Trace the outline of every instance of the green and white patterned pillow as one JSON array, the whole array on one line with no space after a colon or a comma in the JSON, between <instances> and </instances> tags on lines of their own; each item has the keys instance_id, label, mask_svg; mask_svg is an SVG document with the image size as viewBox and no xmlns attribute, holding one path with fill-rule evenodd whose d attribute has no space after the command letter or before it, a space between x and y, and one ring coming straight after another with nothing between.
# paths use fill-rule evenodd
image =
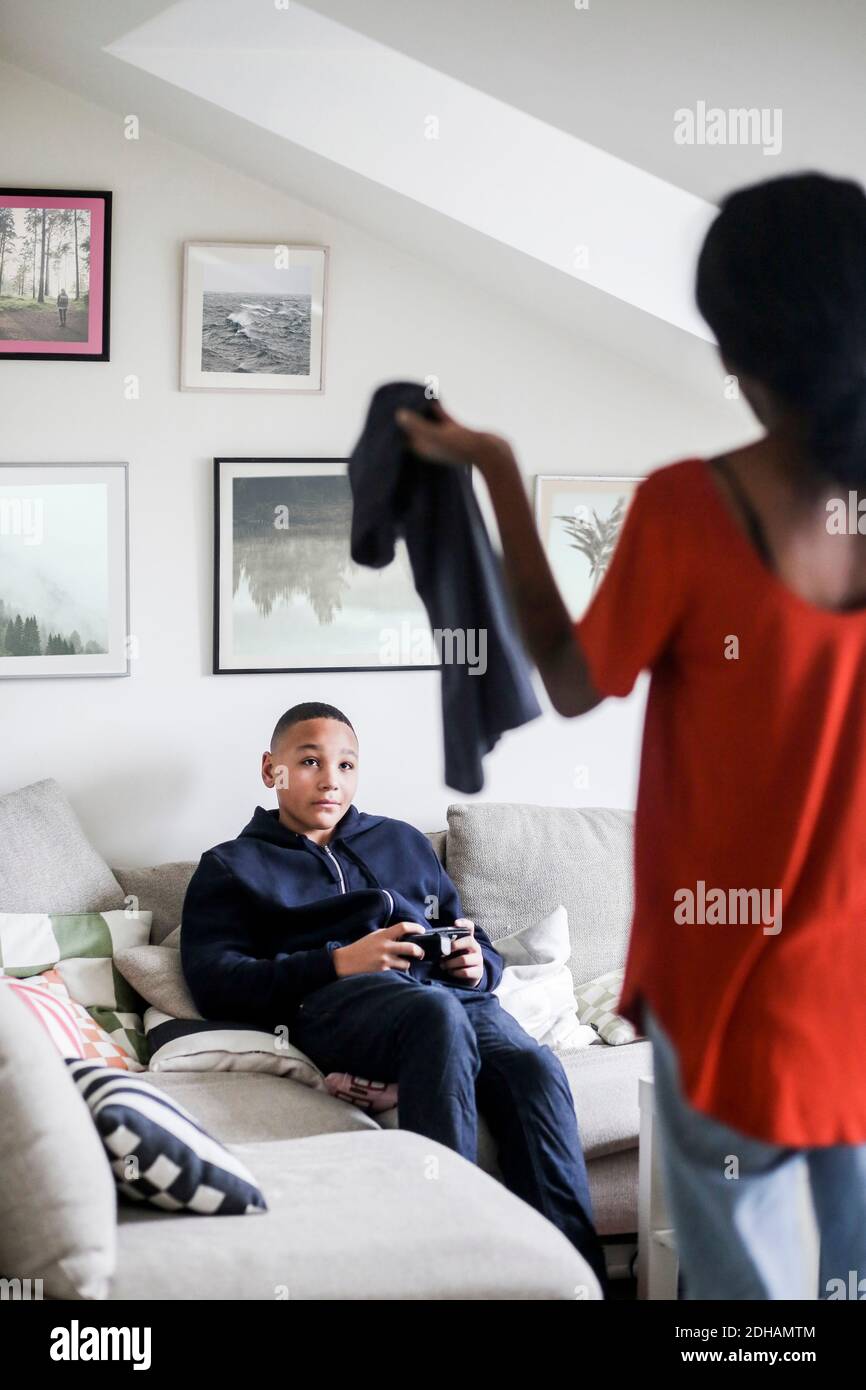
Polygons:
<instances>
[{"instance_id":1,"label":"green and white patterned pillow","mask_svg":"<svg viewBox=\"0 0 866 1390\"><path fill-rule=\"evenodd\" d=\"M70 914L0 913L0 973L24 979L56 969L72 999L83 1005L94 1020L110 1035L117 1045L144 1065L148 1063L149 1049L142 1022L140 997L116 967L113 955L123 949L148 943L152 916L150 912L122 909L98 913Z\"/></svg>"},{"instance_id":2,"label":"green and white patterned pillow","mask_svg":"<svg viewBox=\"0 0 866 1390\"><path fill-rule=\"evenodd\" d=\"M618 1006L624 979L624 969L608 972L576 988L575 993L579 1022L583 1025L590 1025L607 1044L618 1045L633 1042L641 1036L630 1022L616 1012Z\"/></svg>"}]
</instances>

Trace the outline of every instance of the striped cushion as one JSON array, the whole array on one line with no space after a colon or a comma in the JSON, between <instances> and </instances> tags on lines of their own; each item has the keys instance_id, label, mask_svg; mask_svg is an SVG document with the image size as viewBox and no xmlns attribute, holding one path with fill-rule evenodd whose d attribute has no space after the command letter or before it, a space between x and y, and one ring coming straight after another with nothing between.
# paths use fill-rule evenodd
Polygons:
<instances>
[{"instance_id":1,"label":"striped cushion","mask_svg":"<svg viewBox=\"0 0 866 1390\"><path fill-rule=\"evenodd\" d=\"M52 970L30 979L18 979L0 974L0 983L16 995L44 1027L63 1058L92 1059L116 1070L141 1072L145 1067L105 1031L82 1005L71 999L64 983L57 972Z\"/></svg>"},{"instance_id":2,"label":"striped cushion","mask_svg":"<svg viewBox=\"0 0 866 1390\"><path fill-rule=\"evenodd\" d=\"M227 1021L178 1019L149 1006L144 1013L144 1023L150 1055L150 1070L155 1071L245 1071L287 1076L311 1088L324 1090L324 1078L310 1058L294 1045L285 1034L257 1029L253 1024Z\"/></svg>"},{"instance_id":3,"label":"striped cushion","mask_svg":"<svg viewBox=\"0 0 866 1390\"><path fill-rule=\"evenodd\" d=\"M207 1215L236 1215L267 1211L266 1200L246 1166L203 1129L189 1111L139 1077L122 1076L97 1063L67 1058L67 1064L76 1087L88 1106L102 1140L120 1194L167 1211Z\"/></svg>"},{"instance_id":4,"label":"striped cushion","mask_svg":"<svg viewBox=\"0 0 866 1390\"><path fill-rule=\"evenodd\" d=\"M26 979L54 969L73 1000L84 1006L95 1022L99 1024L126 1053L141 1064L147 1064L148 1050L141 1018L141 1000L113 962L116 951L148 942L151 924L151 913L122 910L77 914L0 913L0 971L3 975Z\"/></svg>"}]
</instances>

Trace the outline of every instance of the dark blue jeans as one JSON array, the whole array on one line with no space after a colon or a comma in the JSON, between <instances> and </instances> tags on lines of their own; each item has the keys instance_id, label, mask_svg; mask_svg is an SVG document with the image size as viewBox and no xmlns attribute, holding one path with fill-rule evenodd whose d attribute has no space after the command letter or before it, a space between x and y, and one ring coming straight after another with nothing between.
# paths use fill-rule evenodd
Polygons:
<instances>
[{"instance_id":1,"label":"dark blue jeans","mask_svg":"<svg viewBox=\"0 0 866 1390\"><path fill-rule=\"evenodd\" d=\"M482 1113L493 1136L505 1185L555 1224L587 1260L607 1293L603 1250L594 1226L588 1181L572 1095L563 1066L554 1052L531 1037L490 992L419 981L404 972L389 970L341 977L306 995L290 1033L291 1039L323 1072L345 1071L399 1086L399 1126L441 1143L477 1163L477 1113Z\"/></svg>"}]
</instances>

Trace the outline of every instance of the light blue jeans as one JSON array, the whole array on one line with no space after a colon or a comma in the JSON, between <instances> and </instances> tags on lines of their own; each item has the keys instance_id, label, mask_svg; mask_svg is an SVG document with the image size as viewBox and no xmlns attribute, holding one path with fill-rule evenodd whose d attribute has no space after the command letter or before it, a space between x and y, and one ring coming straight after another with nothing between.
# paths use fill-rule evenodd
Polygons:
<instances>
[{"instance_id":1,"label":"light blue jeans","mask_svg":"<svg viewBox=\"0 0 866 1390\"><path fill-rule=\"evenodd\" d=\"M644 1000L644 1032L653 1044L656 1124L663 1191L675 1231L685 1298L695 1300L866 1299L866 1144L844 1144L816 1147L785 1147L751 1138L695 1110L682 1096L677 1055L669 1037ZM806 1168L820 1239L819 1288L810 1287L809 1272L813 1265L800 1227L802 1168Z\"/></svg>"}]
</instances>

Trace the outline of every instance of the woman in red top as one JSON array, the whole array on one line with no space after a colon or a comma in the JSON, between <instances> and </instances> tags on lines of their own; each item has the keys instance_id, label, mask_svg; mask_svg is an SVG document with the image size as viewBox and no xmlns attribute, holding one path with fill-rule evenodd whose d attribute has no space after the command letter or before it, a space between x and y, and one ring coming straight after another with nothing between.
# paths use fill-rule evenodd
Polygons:
<instances>
[{"instance_id":1,"label":"woman in red top","mask_svg":"<svg viewBox=\"0 0 866 1390\"><path fill-rule=\"evenodd\" d=\"M866 195L855 182L808 174L768 180L727 197L704 242L697 273L697 303L716 336L722 359L767 432L759 441L711 460L696 457L656 470L636 491L605 579L582 622L572 623L537 536L517 462L505 439L461 427L441 409L437 420L398 416L415 451L430 460L479 466L494 502L508 576L526 644L558 713L572 717L631 690L640 671L651 671L635 825L635 910L620 1010L653 1040L664 1172L688 1298L814 1297L795 1220L796 1173L807 1166L821 1238L820 1297L848 1297L866 1271L866 654L866 497L861 519L855 490L866 481Z\"/></svg>"}]
</instances>

